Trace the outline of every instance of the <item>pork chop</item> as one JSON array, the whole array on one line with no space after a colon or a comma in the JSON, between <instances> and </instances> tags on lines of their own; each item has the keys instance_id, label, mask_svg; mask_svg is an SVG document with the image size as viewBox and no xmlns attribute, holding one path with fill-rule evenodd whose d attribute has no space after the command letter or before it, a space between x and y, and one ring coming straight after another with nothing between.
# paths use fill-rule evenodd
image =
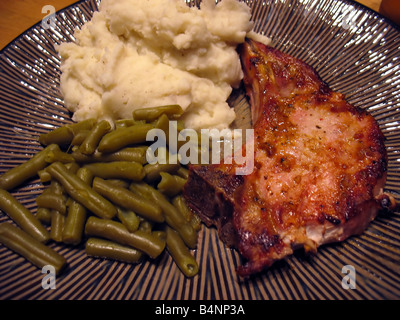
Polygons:
<instances>
[{"instance_id":1,"label":"pork chop","mask_svg":"<svg viewBox=\"0 0 400 320\"><path fill-rule=\"evenodd\" d=\"M236 270L240 276L247 276L259 272L291 254L298 248L315 252L318 246L331 242L343 241L350 236L362 233L384 205L391 204L383 192L387 168L387 157L383 135L375 119L365 111L348 103L342 94L333 91L320 78L315 70L305 63L276 49L251 40L247 40L239 49L244 73L244 83L251 107L254 133L254 171L248 175L238 176L234 173L235 164L225 165L191 166L189 178L184 191L186 199L192 209L197 212L206 224L217 226L220 238L228 245L236 248L247 262Z\"/></svg>"}]
</instances>

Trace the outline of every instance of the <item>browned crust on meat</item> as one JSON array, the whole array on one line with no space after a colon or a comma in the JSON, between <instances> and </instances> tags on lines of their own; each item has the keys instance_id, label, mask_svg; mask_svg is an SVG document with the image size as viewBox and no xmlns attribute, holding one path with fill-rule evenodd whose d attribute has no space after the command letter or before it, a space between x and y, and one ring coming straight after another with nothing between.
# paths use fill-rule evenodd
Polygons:
<instances>
[{"instance_id":1,"label":"browned crust on meat","mask_svg":"<svg viewBox=\"0 0 400 320\"><path fill-rule=\"evenodd\" d=\"M352 235L361 233L375 217L381 205L375 198L382 190L386 178L387 158L383 135L375 119L365 111L348 103L342 94L332 91L319 77L315 70L301 61L274 49L249 40L242 46L241 55L245 73L244 80L247 92L251 99L255 121L256 151L255 160L259 170L246 177L243 186L235 195L234 225L239 238L238 245L239 251L249 261L237 270L240 275L245 276L259 271L291 253L300 246L315 251L317 247L327 242L342 241Z\"/></svg>"},{"instance_id":2,"label":"browned crust on meat","mask_svg":"<svg viewBox=\"0 0 400 320\"><path fill-rule=\"evenodd\" d=\"M237 237L236 232L233 226L234 193L240 186L243 182L243 177L233 173L232 166L218 165L191 165L190 167L188 180L184 189L184 195L190 208L199 215L201 219L208 227L213 226L217 227L220 239L229 247L237 247Z\"/></svg>"},{"instance_id":3,"label":"browned crust on meat","mask_svg":"<svg viewBox=\"0 0 400 320\"><path fill-rule=\"evenodd\" d=\"M190 205L200 216L207 225L214 225L218 228L221 239L228 244L237 248L247 262L236 270L240 276L247 276L259 272L302 247L309 251L316 251L317 247L328 242L342 241L351 236L363 232L382 207L393 206L393 201L381 194L386 180L387 158L383 135L376 120L367 112L348 103L342 94L332 91L320 78L313 68L301 61L268 46L249 40L239 48L244 72L244 83L252 108L255 143L254 171L246 176L235 176L234 165L193 166L184 193Z\"/></svg>"}]
</instances>

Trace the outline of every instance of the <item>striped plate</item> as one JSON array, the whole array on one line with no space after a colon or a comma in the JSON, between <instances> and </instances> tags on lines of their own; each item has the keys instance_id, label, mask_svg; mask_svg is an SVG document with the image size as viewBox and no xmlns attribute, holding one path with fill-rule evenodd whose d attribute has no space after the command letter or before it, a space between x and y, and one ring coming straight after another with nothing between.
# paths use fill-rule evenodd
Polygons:
<instances>
[{"instance_id":1,"label":"striped plate","mask_svg":"<svg viewBox=\"0 0 400 320\"><path fill-rule=\"evenodd\" d=\"M197 250L193 251L200 268L199 276L186 280L166 253L153 262L134 265L87 257L82 246L74 247L53 243L49 245L67 258L69 266L56 280L56 290L42 288L43 273L4 246L0 246L0 299L252 299L400 299L400 213L384 214L380 215L361 236L353 237L342 243L323 246L315 256L307 256L300 252L273 266L270 270L246 280L236 277L235 268L242 263L237 251L226 248L218 238L215 229L201 228ZM345 94L350 103L370 111L378 121L387 139L386 143L389 155L389 169L386 190L400 200L400 54L400 30L376 13L352 1L320 0L247 0L251 8L256 31L272 38L276 47L303 60L316 68L320 75L332 88ZM39 134L71 121L59 90L60 60L54 49L55 44L72 40L75 27L87 22L98 7L98 0L88 0L78 3L56 13L55 29L45 29L39 24L32 27L7 46L0 54L0 173L26 160L41 148L37 141ZM35 198L43 188L37 179L13 193L26 206L35 213ZM248 105L241 91L233 93L230 101L240 114L237 126L249 125ZM9 219L0 211L0 223ZM187 1L189 5L198 5L198 1Z\"/></svg>"}]
</instances>

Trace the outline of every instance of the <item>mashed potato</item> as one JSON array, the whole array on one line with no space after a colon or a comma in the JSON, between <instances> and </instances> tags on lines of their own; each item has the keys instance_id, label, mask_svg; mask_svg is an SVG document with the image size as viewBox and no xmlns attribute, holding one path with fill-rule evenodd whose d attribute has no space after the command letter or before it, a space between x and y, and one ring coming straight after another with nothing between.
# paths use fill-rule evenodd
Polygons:
<instances>
[{"instance_id":1,"label":"mashed potato","mask_svg":"<svg viewBox=\"0 0 400 320\"><path fill-rule=\"evenodd\" d=\"M73 120L79 121L89 118L93 118L112 120L131 117L133 109L178 103L185 111L183 118L187 127L195 129L208 128L227 128L235 118L235 114L226 101L234 87L238 86L243 76L236 47L252 29L251 14L247 5L236 0L223 0L216 5L214 0L204 0L201 5L201 9L188 7L183 0L102 0L99 11L94 13L93 18L74 34L76 41L71 43L63 43L57 48L62 60L61 90L67 107L73 112Z\"/></svg>"}]
</instances>

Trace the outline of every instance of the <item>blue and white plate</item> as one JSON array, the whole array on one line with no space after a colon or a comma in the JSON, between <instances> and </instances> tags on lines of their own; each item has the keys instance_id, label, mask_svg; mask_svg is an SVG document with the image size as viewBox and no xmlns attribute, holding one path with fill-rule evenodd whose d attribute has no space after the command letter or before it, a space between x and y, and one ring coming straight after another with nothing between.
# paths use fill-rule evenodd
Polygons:
<instances>
[{"instance_id":1,"label":"blue and white plate","mask_svg":"<svg viewBox=\"0 0 400 320\"><path fill-rule=\"evenodd\" d=\"M224 299L262 300L275 299L400 299L400 213L380 214L362 235L353 237L342 243L327 245L319 249L318 254L310 256L298 253L276 264L270 269L247 280L239 279L234 270L242 262L237 251L226 248L218 238L216 230L203 227L199 235L198 247L194 253L200 268L199 275L188 280L178 269L167 252L155 260L136 265L87 257L83 245L77 247L53 243L48 244L67 258L68 268L57 278L55 291L42 288L43 275L40 270L12 251L0 245L0 299L177 299L181 300ZM345 94L349 102L367 110L377 119L386 138L389 160L389 166L386 190L400 200L400 33L398 28L380 15L352 1L346 0L248 0L255 23L255 31L270 37L277 48L309 63L332 88ZM37 140L40 134L58 126L71 122L70 114L64 105L59 87L60 59L54 48L55 44L73 40L74 29L90 20L93 12L98 9L98 0L88 0L79 2L56 13L54 28L44 29L39 23L22 34L0 52L0 174L26 160L42 148ZM39 180L34 180L12 192L31 212L36 212L35 198L44 189ZM248 105L242 92L234 92L229 102L240 112L240 121L249 121ZM355 287L351 286L347 277L354 270ZM7 215L0 211L0 222L10 221ZM193 0L188 5L198 5L199 1Z\"/></svg>"}]
</instances>

